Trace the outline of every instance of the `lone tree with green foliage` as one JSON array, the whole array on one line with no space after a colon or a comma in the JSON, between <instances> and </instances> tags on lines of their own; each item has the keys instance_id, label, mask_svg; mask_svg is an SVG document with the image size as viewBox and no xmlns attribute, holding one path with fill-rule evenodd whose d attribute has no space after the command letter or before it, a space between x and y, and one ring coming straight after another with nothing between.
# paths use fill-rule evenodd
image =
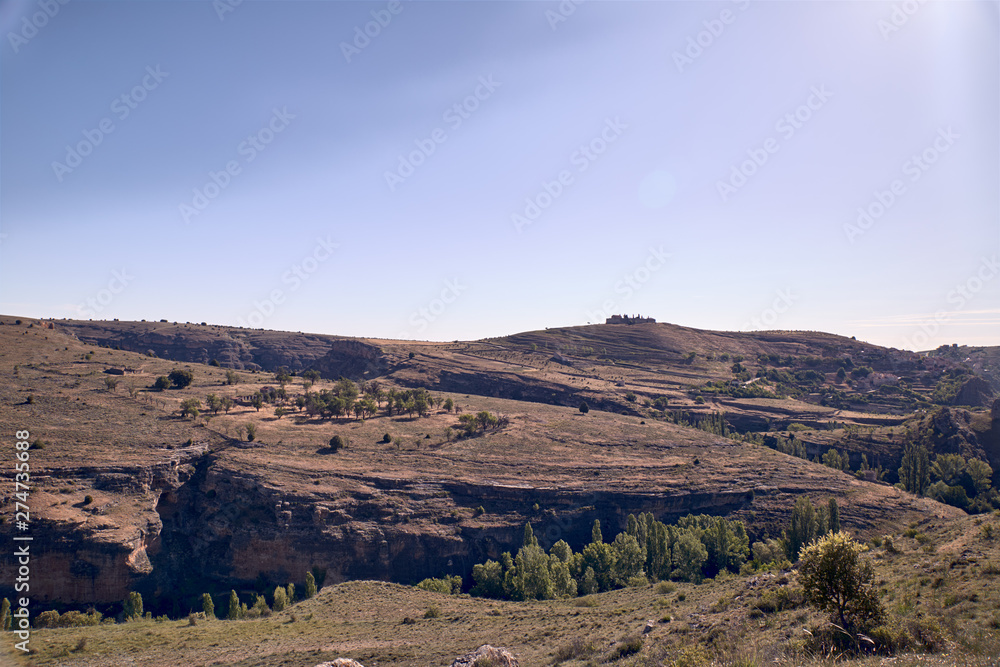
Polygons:
<instances>
[{"instance_id":1,"label":"lone tree with green foliage","mask_svg":"<svg viewBox=\"0 0 1000 667\"><path fill-rule=\"evenodd\" d=\"M180 414L182 418L190 416L193 419L197 419L200 413L201 401L196 398L187 398L182 401L180 408Z\"/></svg>"},{"instance_id":2,"label":"lone tree with green foliage","mask_svg":"<svg viewBox=\"0 0 1000 667\"><path fill-rule=\"evenodd\" d=\"M211 619L215 618L214 609L215 611L214 603L210 594L205 592L202 596L202 609L207 619Z\"/></svg>"},{"instance_id":3,"label":"lone tree with green foliage","mask_svg":"<svg viewBox=\"0 0 1000 667\"><path fill-rule=\"evenodd\" d=\"M305 598L307 599L311 598L317 594L317 588L314 575L310 572L307 572L305 579Z\"/></svg>"},{"instance_id":4,"label":"lone tree with green foliage","mask_svg":"<svg viewBox=\"0 0 1000 667\"><path fill-rule=\"evenodd\" d=\"M141 619L143 615L143 602L141 594L133 591L129 593L123 604L124 610L124 620L128 621Z\"/></svg>"},{"instance_id":5,"label":"lone tree with green foliage","mask_svg":"<svg viewBox=\"0 0 1000 667\"><path fill-rule=\"evenodd\" d=\"M908 443L905 447L900 467L898 471L901 484L905 490L918 495L923 495L930 484L930 468L928 450L922 445Z\"/></svg>"},{"instance_id":6,"label":"lone tree with green foliage","mask_svg":"<svg viewBox=\"0 0 1000 667\"><path fill-rule=\"evenodd\" d=\"M819 609L831 612L831 619L846 630L867 631L884 623L887 615L880 602L872 563L861 555L866 548L843 532L829 534L809 544L802 552L798 576L808 601Z\"/></svg>"},{"instance_id":7,"label":"lone tree with green foliage","mask_svg":"<svg viewBox=\"0 0 1000 667\"><path fill-rule=\"evenodd\" d=\"M206 398L206 407L216 415L223 405L222 399L217 395L213 393L209 393Z\"/></svg>"},{"instance_id":8,"label":"lone tree with green foliage","mask_svg":"<svg viewBox=\"0 0 1000 667\"><path fill-rule=\"evenodd\" d=\"M171 382L168 376L158 376L153 385L153 389L158 391L162 391L167 389L171 386Z\"/></svg>"},{"instance_id":9,"label":"lone tree with green foliage","mask_svg":"<svg viewBox=\"0 0 1000 667\"><path fill-rule=\"evenodd\" d=\"M829 531L833 533L840 532L839 506L835 498L831 497L828 502L828 515Z\"/></svg>"},{"instance_id":10,"label":"lone tree with green foliage","mask_svg":"<svg viewBox=\"0 0 1000 667\"><path fill-rule=\"evenodd\" d=\"M790 525L787 535L789 560L795 562L798 558L802 547L812 541L816 534L817 522L815 510L810 499L805 495L797 499L792 512Z\"/></svg>"},{"instance_id":11,"label":"lone tree with green foliage","mask_svg":"<svg viewBox=\"0 0 1000 667\"><path fill-rule=\"evenodd\" d=\"M193 373L188 370L174 369L169 373L168 377L175 387L179 389L185 388L191 384L194 378Z\"/></svg>"},{"instance_id":12,"label":"lone tree with green foliage","mask_svg":"<svg viewBox=\"0 0 1000 667\"><path fill-rule=\"evenodd\" d=\"M241 611L240 602L235 590L231 590L228 603L228 608L227 619L234 620L241 618Z\"/></svg>"},{"instance_id":13,"label":"lone tree with green foliage","mask_svg":"<svg viewBox=\"0 0 1000 667\"><path fill-rule=\"evenodd\" d=\"M276 586L273 596L273 602L272 607L274 612L282 612L288 605L288 600L286 590L280 586Z\"/></svg>"},{"instance_id":14,"label":"lone tree with green foliage","mask_svg":"<svg viewBox=\"0 0 1000 667\"><path fill-rule=\"evenodd\" d=\"M686 531L680 535L674 546L673 553L673 560L675 568L674 573L678 578L696 583L700 583L702 576L702 567L708 556L707 550L701 541L692 532Z\"/></svg>"}]
</instances>

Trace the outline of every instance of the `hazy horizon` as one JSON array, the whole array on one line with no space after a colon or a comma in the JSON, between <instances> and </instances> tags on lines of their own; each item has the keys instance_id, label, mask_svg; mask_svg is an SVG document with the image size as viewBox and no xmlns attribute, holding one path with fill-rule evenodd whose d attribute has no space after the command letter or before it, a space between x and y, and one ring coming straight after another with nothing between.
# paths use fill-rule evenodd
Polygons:
<instances>
[{"instance_id":1,"label":"hazy horizon","mask_svg":"<svg viewBox=\"0 0 1000 667\"><path fill-rule=\"evenodd\" d=\"M929 350L944 344L1000 345L1000 4L986 1L936 2L533 2L110 2L102 0L32 0L0 9L0 310L28 317L196 322L365 337L461 341L600 321L612 314L640 314L698 329L824 331L894 348Z\"/></svg>"}]
</instances>

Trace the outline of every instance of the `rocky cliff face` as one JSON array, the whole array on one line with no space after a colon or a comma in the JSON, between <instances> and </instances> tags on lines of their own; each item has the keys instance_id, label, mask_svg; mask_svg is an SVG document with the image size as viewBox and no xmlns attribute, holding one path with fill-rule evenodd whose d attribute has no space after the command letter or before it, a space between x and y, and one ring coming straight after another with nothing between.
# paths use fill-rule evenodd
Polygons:
<instances>
[{"instance_id":1,"label":"rocky cliff face","mask_svg":"<svg viewBox=\"0 0 1000 667\"><path fill-rule=\"evenodd\" d=\"M237 471L212 455L201 462L188 482L163 493L157 506L164 527L150 549L153 571L140 589L193 601L205 591L245 586L262 581L270 586L303 580L305 572L317 567L329 583L355 579L380 579L412 584L426 577L460 574L468 581L473 565L520 547L524 523L532 520L541 543L549 545L562 538L578 547L589 541L592 522L597 518L612 533L623 529L628 514L650 511L669 522L689 513L727 514L752 505L753 491L689 494L594 492L450 482L427 482L371 477L332 480L313 493L293 493L267 486L261 478ZM529 509L536 503L547 510L532 514ZM486 512L476 518L477 506Z\"/></svg>"},{"instance_id":2,"label":"rocky cliff face","mask_svg":"<svg viewBox=\"0 0 1000 667\"><path fill-rule=\"evenodd\" d=\"M138 322L120 323L65 321L57 323L58 329L88 344L108 346L183 362L207 364L214 360L226 367L242 370L273 370L284 367L294 372L315 369L328 378L373 376L385 372L389 363L378 347L359 340L325 335L266 331L192 324Z\"/></svg>"},{"instance_id":3,"label":"rocky cliff face","mask_svg":"<svg viewBox=\"0 0 1000 667\"><path fill-rule=\"evenodd\" d=\"M993 401L994 392L989 382L982 378L977 376L973 376L963 383L952 402L953 405L959 405L981 407L989 407Z\"/></svg>"}]
</instances>

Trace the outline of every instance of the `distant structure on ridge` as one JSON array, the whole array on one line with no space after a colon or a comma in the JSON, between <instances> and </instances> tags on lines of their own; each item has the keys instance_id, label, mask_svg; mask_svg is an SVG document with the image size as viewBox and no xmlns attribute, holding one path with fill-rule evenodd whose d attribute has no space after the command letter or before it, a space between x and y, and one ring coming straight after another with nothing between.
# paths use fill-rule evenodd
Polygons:
<instances>
[{"instance_id":1,"label":"distant structure on ridge","mask_svg":"<svg viewBox=\"0 0 1000 667\"><path fill-rule=\"evenodd\" d=\"M650 317L619 315L614 315L606 319L606 324L626 324L649 323L656 323L655 319Z\"/></svg>"}]
</instances>

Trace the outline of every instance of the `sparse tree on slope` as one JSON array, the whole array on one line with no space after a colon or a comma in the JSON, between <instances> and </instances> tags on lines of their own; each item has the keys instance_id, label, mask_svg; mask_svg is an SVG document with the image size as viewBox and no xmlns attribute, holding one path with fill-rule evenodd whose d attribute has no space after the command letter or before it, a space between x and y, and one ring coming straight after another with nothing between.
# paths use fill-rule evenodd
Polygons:
<instances>
[{"instance_id":1,"label":"sparse tree on slope","mask_svg":"<svg viewBox=\"0 0 1000 667\"><path fill-rule=\"evenodd\" d=\"M860 555L866 548L843 532L829 534L806 547L802 552L799 579L810 603L823 610L830 611L834 621L847 630L866 631L883 623L886 615L880 601L875 581L874 569L869 561Z\"/></svg>"}]
</instances>

